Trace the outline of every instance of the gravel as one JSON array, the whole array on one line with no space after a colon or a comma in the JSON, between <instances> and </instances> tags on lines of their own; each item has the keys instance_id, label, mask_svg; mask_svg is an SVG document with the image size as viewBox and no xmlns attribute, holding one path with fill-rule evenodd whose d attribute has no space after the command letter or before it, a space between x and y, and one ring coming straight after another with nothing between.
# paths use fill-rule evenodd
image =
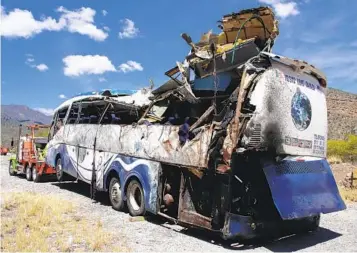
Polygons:
<instances>
[{"instance_id":1,"label":"gravel","mask_svg":"<svg viewBox=\"0 0 357 253\"><path fill-rule=\"evenodd\" d=\"M130 215L123 212L117 212L110 207L107 199L103 193L99 195L100 202L93 202L89 196L89 186L85 184L72 182L59 184L56 182L49 180L39 183L28 182L24 177L18 176L10 177L8 173L8 163L9 155L5 156L1 156L1 191L3 195L9 192L17 192L28 191L45 194L55 194L72 201L80 206L80 212L89 218L97 220L101 219L104 228L109 231L119 233L126 242L129 248L134 251L197 251L204 252L231 251L238 248L247 251L350 251L356 251L357 217L357 203L347 203L347 210L330 214L322 215L320 230L314 233L289 237L285 238L259 246L244 246L239 244L231 246L225 245L217 236L192 229L188 230L177 225L169 224L157 218L152 218L148 221L130 221Z\"/></svg>"}]
</instances>

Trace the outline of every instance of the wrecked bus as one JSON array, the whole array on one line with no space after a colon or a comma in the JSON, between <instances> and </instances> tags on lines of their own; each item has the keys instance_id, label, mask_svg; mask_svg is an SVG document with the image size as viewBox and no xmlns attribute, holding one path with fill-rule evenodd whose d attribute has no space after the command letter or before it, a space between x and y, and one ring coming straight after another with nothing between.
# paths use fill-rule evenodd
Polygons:
<instances>
[{"instance_id":1,"label":"wrecked bus","mask_svg":"<svg viewBox=\"0 0 357 253\"><path fill-rule=\"evenodd\" d=\"M277 22L270 8L261 7L224 16L220 23L221 32L218 36L210 32L204 34L198 43L194 43L187 34L181 35L191 48L187 58L165 73L171 79L156 89L146 88L137 91L123 90L106 90L78 95L66 101L55 110L46 160L55 168L60 182L66 174L91 185L92 196L97 191L107 191L113 209L122 210L126 206L132 216L143 215L147 212L162 216L181 225L217 231L226 239L242 238L249 239L287 227L293 231L313 231L319 226L320 214L346 209L326 158L327 124L327 113L325 93L327 82L323 73L308 63L273 54L272 47L278 33Z\"/></svg>"}]
</instances>

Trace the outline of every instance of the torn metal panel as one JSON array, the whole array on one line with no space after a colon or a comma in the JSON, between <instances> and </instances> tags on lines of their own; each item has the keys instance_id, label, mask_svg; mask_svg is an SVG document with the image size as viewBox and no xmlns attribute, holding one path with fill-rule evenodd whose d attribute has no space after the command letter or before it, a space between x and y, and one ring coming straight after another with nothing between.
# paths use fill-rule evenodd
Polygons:
<instances>
[{"instance_id":1,"label":"torn metal panel","mask_svg":"<svg viewBox=\"0 0 357 253\"><path fill-rule=\"evenodd\" d=\"M262 55L268 56L271 61L273 61L278 62L290 67L295 71L302 73L305 73L313 76L317 78L320 83L322 87L326 88L327 82L326 75L320 70L316 68L312 65L304 61L293 59L286 57L285 57L271 53L266 52L262 52Z\"/></svg>"},{"instance_id":2,"label":"torn metal panel","mask_svg":"<svg viewBox=\"0 0 357 253\"><path fill-rule=\"evenodd\" d=\"M215 56L216 66L216 73L220 73L222 72L231 70L244 63L251 58L259 54L260 50L255 43L253 38L253 40L248 40L241 43L234 48L224 52L225 57L221 57L224 55L222 53ZM199 58L195 58L189 61L191 67L195 70L195 74L199 77L202 78L213 74L214 66L214 62L211 60L203 60Z\"/></svg>"},{"instance_id":3,"label":"torn metal panel","mask_svg":"<svg viewBox=\"0 0 357 253\"><path fill-rule=\"evenodd\" d=\"M180 87L180 84L175 81L171 79L169 80L159 87L152 92L155 95L159 95L168 91L170 91L176 89Z\"/></svg>"},{"instance_id":4,"label":"torn metal panel","mask_svg":"<svg viewBox=\"0 0 357 253\"><path fill-rule=\"evenodd\" d=\"M154 160L171 164L176 164L186 166L207 168L207 156L208 148L212 135L212 130L208 127L204 129L193 139L188 141L182 146L180 145L178 132L180 126L158 125L149 125L151 126L141 125L134 126L128 125L101 125L98 130L97 141L97 149L110 152L115 153ZM76 136L71 136L74 140L68 140L75 143L80 140L75 140Z\"/></svg>"},{"instance_id":5,"label":"torn metal panel","mask_svg":"<svg viewBox=\"0 0 357 253\"><path fill-rule=\"evenodd\" d=\"M139 107L148 106L151 102L150 97L153 97L153 95L149 89L142 89L129 96L122 96L110 98L116 101L128 104L134 105Z\"/></svg>"},{"instance_id":6,"label":"torn metal panel","mask_svg":"<svg viewBox=\"0 0 357 253\"><path fill-rule=\"evenodd\" d=\"M227 136L224 141L223 148L223 156L225 161L229 164L231 159L232 154L237 146L238 142L238 138L242 127L240 119L242 107L245 97L248 88L251 86L253 78L257 75L255 73L251 75L247 74L247 68L245 68L241 79L241 83L237 89L238 95L234 117L231 123L227 128Z\"/></svg>"},{"instance_id":7,"label":"torn metal panel","mask_svg":"<svg viewBox=\"0 0 357 253\"><path fill-rule=\"evenodd\" d=\"M193 201L191 194L193 193L193 189L190 189L192 186L189 181L189 177L187 177L183 174L181 174L180 197L179 201L178 216L178 220L183 223L186 224L197 226L199 226L207 229L211 229L212 227L211 223L212 219L197 212L195 206L198 203Z\"/></svg>"},{"instance_id":8,"label":"torn metal panel","mask_svg":"<svg viewBox=\"0 0 357 253\"><path fill-rule=\"evenodd\" d=\"M223 72L216 75L219 81L217 87L214 87L214 77L211 75L207 77L203 78L196 78L192 87L193 91L208 90L212 91L216 89L218 90L216 91L225 91L231 82L232 81L232 77L231 73Z\"/></svg>"}]
</instances>

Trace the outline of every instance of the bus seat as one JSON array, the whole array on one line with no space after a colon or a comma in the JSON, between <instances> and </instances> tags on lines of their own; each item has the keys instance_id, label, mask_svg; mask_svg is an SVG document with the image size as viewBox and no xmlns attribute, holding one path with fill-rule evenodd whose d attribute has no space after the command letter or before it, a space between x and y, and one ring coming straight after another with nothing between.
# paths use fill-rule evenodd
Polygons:
<instances>
[{"instance_id":1,"label":"bus seat","mask_svg":"<svg viewBox=\"0 0 357 253\"><path fill-rule=\"evenodd\" d=\"M112 119L111 124L119 124L120 120L120 118L115 116L112 116Z\"/></svg>"},{"instance_id":2,"label":"bus seat","mask_svg":"<svg viewBox=\"0 0 357 253\"><path fill-rule=\"evenodd\" d=\"M89 123L89 117L84 117L83 119L83 123Z\"/></svg>"},{"instance_id":3,"label":"bus seat","mask_svg":"<svg viewBox=\"0 0 357 253\"><path fill-rule=\"evenodd\" d=\"M90 123L93 124L98 123L98 117L94 115L91 115L90 118Z\"/></svg>"}]
</instances>

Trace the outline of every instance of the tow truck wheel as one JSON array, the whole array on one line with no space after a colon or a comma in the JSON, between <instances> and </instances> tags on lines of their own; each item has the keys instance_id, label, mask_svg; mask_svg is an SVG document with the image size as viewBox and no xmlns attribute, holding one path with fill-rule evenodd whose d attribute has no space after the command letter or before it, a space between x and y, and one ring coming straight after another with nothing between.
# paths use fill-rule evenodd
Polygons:
<instances>
[{"instance_id":1,"label":"tow truck wheel","mask_svg":"<svg viewBox=\"0 0 357 253\"><path fill-rule=\"evenodd\" d=\"M9 175L12 176L16 175L15 168L13 168L13 164L11 160L9 163Z\"/></svg>"},{"instance_id":2,"label":"tow truck wheel","mask_svg":"<svg viewBox=\"0 0 357 253\"><path fill-rule=\"evenodd\" d=\"M32 169L28 164L26 167L25 174L26 172L26 177L27 181L32 181Z\"/></svg>"},{"instance_id":3,"label":"tow truck wheel","mask_svg":"<svg viewBox=\"0 0 357 253\"><path fill-rule=\"evenodd\" d=\"M32 169L32 175L33 181L37 183L38 182L40 181L40 175L38 173L36 168L34 166Z\"/></svg>"},{"instance_id":4,"label":"tow truck wheel","mask_svg":"<svg viewBox=\"0 0 357 253\"><path fill-rule=\"evenodd\" d=\"M116 177L112 177L110 181L109 188L109 192L108 190L110 202L112 206L112 208L118 211L119 211L123 210L124 206L124 202L122 198L122 193L120 183L118 178Z\"/></svg>"},{"instance_id":5,"label":"tow truck wheel","mask_svg":"<svg viewBox=\"0 0 357 253\"><path fill-rule=\"evenodd\" d=\"M134 179L132 180L131 180L127 188L126 195L127 193L127 204L129 212L132 216L139 216L144 215L145 211L144 194L141 184L136 180Z\"/></svg>"}]
</instances>

